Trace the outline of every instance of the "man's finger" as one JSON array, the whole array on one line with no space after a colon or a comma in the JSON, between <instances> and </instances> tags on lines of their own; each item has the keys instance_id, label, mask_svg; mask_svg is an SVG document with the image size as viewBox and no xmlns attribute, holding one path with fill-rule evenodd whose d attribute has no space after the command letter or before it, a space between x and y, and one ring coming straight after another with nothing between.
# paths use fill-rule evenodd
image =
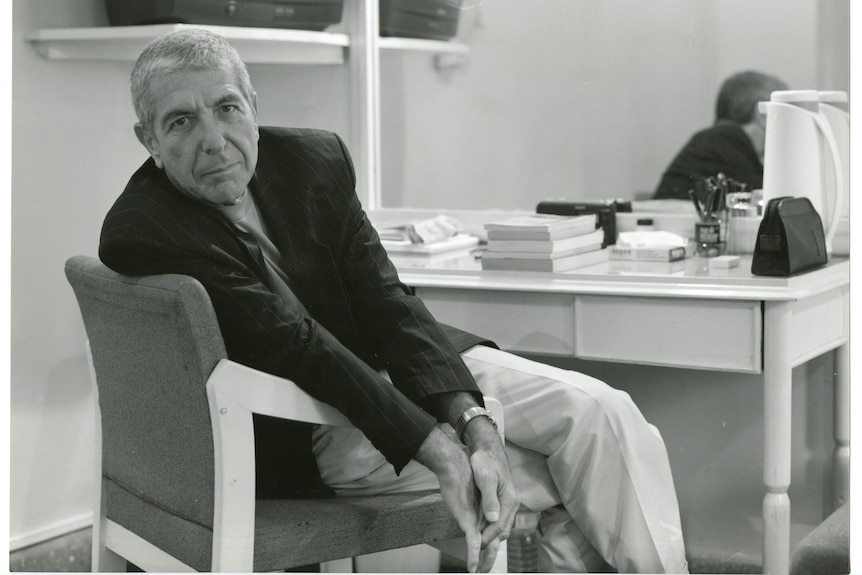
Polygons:
<instances>
[{"instance_id":1,"label":"man's finger","mask_svg":"<svg viewBox=\"0 0 862 575\"><path fill-rule=\"evenodd\" d=\"M498 482L496 476L488 473L483 470L477 473L474 469L474 481L481 494L481 506L484 517L489 523L493 523L499 520L500 516L500 503L498 497Z\"/></svg>"},{"instance_id":2,"label":"man's finger","mask_svg":"<svg viewBox=\"0 0 862 575\"><path fill-rule=\"evenodd\" d=\"M508 538L508 534L503 532L503 527L499 522L486 525L482 532L482 543L486 548L496 541L497 543Z\"/></svg>"},{"instance_id":3,"label":"man's finger","mask_svg":"<svg viewBox=\"0 0 862 575\"><path fill-rule=\"evenodd\" d=\"M479 571L484 572L489 572L493 566L497 555L500 544L499 539L493 539L490 543L482 552L481 557L481 561L479 567Z\"/></svg>"},{"instance_id":4,"label":"man's finger","mask_svg":"<svg viewBox=\"0 0 862 575\"><path fill-rule=\"evenodd\" d=\"M467 564L468 572L473 573L477 572L479 565L482 539L480 535L477 531L473 531L465 533L465 537L467 549Z\"/></svg>"}]
</instances>

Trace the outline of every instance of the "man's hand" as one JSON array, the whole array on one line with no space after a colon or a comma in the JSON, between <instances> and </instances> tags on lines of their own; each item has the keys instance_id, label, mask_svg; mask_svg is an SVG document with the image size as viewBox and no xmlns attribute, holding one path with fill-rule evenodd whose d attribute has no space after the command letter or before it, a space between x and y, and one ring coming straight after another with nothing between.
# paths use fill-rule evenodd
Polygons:
<instances>
[{"instance_id":1,"label":"man's hand","mask_svg":"<svg viewBox=\"0 0 862 575\"><path fill-rule=\"evenodd\" d=\"M475 483L480 492L482 512L487 523L482 532L482 546L488 546L494 541L503 541L508 538L520 503L520 499L512 479L503 443L498 433L486 418L479 417L469 422L464 434L464 438L471 452L470 461Z\"/></svg>"},{"instance_id":2,"label":"man's hand","mask_svg":"<svg viewBox=\"0 0 862 575\"><path fill-rule=\"evenodd\" d=\"M434 472L438 479L443 499L459 526L464 532L467 545L467 565L470 572L489 571L495 560L499 543L508 537L519 502L518 497L511 479L502 441L488 421L477 417L477 421L469 424L471 448L476 447L469 456L463 447L437 429L432 430L416 454L416 459Z\"/></svg>"}]
</instances>

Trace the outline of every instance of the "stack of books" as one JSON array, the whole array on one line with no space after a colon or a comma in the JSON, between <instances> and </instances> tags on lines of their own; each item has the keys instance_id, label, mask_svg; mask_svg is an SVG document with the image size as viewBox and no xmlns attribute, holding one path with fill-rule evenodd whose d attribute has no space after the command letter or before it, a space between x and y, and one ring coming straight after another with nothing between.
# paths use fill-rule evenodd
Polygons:
<instances>
[{"instance_id":1,"label":"stack of books","mask_svg":"<svg viewBox=\"0 0 862 575\"><path fill-rule=\"evenodd\" d=\"M604 231L596 226L596 214L573 216L563 216L543 214L516 217L486 224L487 248L482 257L482 268L486 270L509 270L559 272L607 261L607 250L603 249Z\"/></svg>"}]
</instances>

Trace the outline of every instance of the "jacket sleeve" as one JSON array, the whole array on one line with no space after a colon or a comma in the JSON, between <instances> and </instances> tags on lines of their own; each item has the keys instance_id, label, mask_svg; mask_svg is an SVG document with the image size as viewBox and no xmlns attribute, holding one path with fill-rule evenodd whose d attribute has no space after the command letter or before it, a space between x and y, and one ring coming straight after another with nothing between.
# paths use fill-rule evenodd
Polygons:
<instances>
[{"instance_id":1,"label":"jacket sleeve","mask_svg":"<svg viewBox=\"0 0 862 575\"><path fill-rule=\"evenodd\" d=\"M123 204L109 214L103 229L99 254L104 263L120 273L139 275L162 273L179 273L192 276L202 283L211 298L230 358L260 370L291 379L313 396L336 407L355 424L398 471L411 459L437 421L343 345L320 324L272 293L255 272L224 248L218 248L199 237L219 232L182 224L168 208L160 215L151 206L145 211Z\"/></svg>"},{"instance_id":2,"label":"jacket sleeve","mask_svg":"<svg viewBox=\"0 0 862 575\"><path fill-rule=\"evenodd\" d=\"M424 400L430 396L444 392L461 391L471 392L481 404L481 394L472 376L455 347L420 299L399 280L396 269L388 257L375 230L367 218L352 187L346 192L344 216L345 239L338 258L340 273L350 295L351 310L367 342L386 368L394 384L416 402L430 406ZM352 172L350 156L339 138L344 161ZM442 419L444 414L436 414Z\"/></svg>"}]
</instances>

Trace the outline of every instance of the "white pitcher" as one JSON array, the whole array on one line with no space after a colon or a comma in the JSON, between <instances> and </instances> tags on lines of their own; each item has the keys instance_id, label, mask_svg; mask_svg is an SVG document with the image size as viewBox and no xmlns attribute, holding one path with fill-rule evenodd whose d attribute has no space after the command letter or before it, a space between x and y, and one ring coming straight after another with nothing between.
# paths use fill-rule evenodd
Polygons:
<instances>
[{"instance_id":1,"label":"white pitcher","mask_svg":"<svg viewBox=\"0 0 862 575\"><path fill-rule=\"evenodd\" d=\"M843 173L843 186L841 202L842 209L838 217L849 218L850 194L850 126L849 105L847 93L842 91L818 91L819 107L821 112L826 118L834 134L839 151Z\"/></svg>"},{"instance_id":2,"label":"white pitcher","mask_svg":"<svg viewBox=\"0 0 862 575\"><path fill-rule=\"evenodd\" d=\"M759 102L759 111L766 115L766 134L764 156L763 200L765 205L770 199L783 196L808 197L823 221L827 253L832 254L832 244L844 206L845 173L842 164L841 154L834 132L820 106L820 99L816 90L788 90L772 92L769 102Z\"/></svg>"}]
</instances>

